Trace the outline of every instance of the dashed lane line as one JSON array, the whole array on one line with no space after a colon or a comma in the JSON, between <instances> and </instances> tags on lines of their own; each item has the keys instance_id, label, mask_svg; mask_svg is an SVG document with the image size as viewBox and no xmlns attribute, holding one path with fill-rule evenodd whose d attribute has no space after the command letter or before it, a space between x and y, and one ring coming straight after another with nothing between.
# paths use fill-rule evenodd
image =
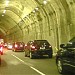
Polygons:
<instances>
[{"instance_id":1,"label":"dashed lane line","mask_svg":"<svg viewBox=\"0 0 75 75\"><path fill-rule=\"evenodd\" d=\"M35 68L31 66L31 64L25 62L13 54L10 54L20 61L31 68L32 69L41 75L45 75L45 74Z\"/></svg>"},{"instance_id":2,"label":"dashed lane line","mask_svg":"<svg viewBox=\"0 0 75 75\"><path fill-rule=\"evenodd\" d=\"M18 57L13 54L10 54L13 56L17 59L23 63L28 66L33 66L29 63L27 63L22 60Z\"/></svg>"},{"instance_id":3,"label":"dashed lane line","mask_svg":"<svg viewBox=\"0 0 75 75\"><path fill-rule=\"evenodd\" d=\"M29 67L31 68L37 72L41 75L46 75L35 68L31 66Z\"/></svg>"}]
</instances>

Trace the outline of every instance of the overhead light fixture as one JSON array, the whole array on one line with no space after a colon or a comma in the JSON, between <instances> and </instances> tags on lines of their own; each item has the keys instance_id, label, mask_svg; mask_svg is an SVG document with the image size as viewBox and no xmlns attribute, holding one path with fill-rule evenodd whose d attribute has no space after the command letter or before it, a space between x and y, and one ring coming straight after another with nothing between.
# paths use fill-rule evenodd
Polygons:
<instances>
[{"instance_id":1,"label":"overhead light fixture","mask_svg":"<svg viewBox=\"0 0 75 75\"><path fill-rule=\"evenodd\" d=\"M35 10L32 11L35 13Z\"/></svg>"},{"instance_id":2,"label":"overhead light fixture","mask_svg":"<svg viewBox=\"0 0 75 75\"><path fill-rule=\"evenodd\" d=\"M5 10L2 12L5 13L7 11Z\"/></svg>"},{"instance_id":3,"label":"overhead light fixture","mask_svg":"<svg viewBox=\"0 0 75 75\"><path fill-rule=\"evenodd\" d=\"M38 10L38 7L34 8L37 10Z\"/></svg>"},{"instance_id":4,"label":"overhead light fixture","mask_svg":"<svg viewBox=\"0 0 75 75\"><path fill-rule=\"evenodd\" d=\"M42 2L46 5L47 4L47 0L45 0Z\"/></svg>"},{"instance_id":5,"label":"overhead light fixture","mask_svg":"<svg viewBox=\"0 0 75 75\"><path fill-rule=\"evenodd\" d=\"M6 1L6 6L8 6L9 2L10 1Z\"/></svg>"}]
</instances>

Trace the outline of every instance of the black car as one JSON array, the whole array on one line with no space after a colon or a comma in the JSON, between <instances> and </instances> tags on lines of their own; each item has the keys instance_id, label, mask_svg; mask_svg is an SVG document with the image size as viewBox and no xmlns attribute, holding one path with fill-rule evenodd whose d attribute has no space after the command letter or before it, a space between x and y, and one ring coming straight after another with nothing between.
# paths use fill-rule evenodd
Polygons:
<instances>
[{"instance_id":1,"label":"black car","mask_svg":"<svg viewBox=\"0 0 75 75\"><path fill-rule=\"evenodd\" d=\"M62 73L69 72L75 73L75 37L73 38L66 44L62 44L60 45L61 49L57 52L56 57L56 62L59 73L64 74Z\"/></svg>"},{"instance_id":2,"label":"black car","mask_svg":"<svg viewBox=\"0 0 75 75\"><path fill-rule=\"evenodd\" d=\"M48 55L49 58L53 58L52 57L53 52L52 47L47 40L32 40L34 41L30 41L26 44L28 45L25 45L25 57L28 56L32 59L33 58L35 57L33 56L39 56Z\"/></svg>"}]
</instances>

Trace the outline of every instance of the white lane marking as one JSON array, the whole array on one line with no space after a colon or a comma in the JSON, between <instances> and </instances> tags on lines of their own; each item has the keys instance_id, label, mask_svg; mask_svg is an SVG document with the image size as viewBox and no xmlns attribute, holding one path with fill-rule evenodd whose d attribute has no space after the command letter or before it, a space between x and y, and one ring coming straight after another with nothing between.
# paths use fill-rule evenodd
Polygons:
<instances>
[{"instance_id":1,"label":"white lane marking","mask_svg":"<svg viewBox=\"0 0 75 75\"><path fill-rule=\"evenodd\" d=\"M37 72L42 75L46 75L35 68L31 66L30 68L31 68Z\"/></svg>"},{"instance_id":2,"label":"white lane marking","mask_svg":"<svg viewBox=\"0 0 75 75\"><path fill-rule=\"evenodd\" d=\"M37 72L41 75L46 75L35 68L30 65L32 64L26 63L22 60L13 54L10 54L13 56L23 63L28 66L32 69Z\"/></svg>"},{"instance_id":3,"label":"white lane marking","mask_svg":"<svg viewBox=\"0 0 75 75\"><path fill-rule=\"evenodd\" d=\"M20 61L26 65L31 66L31 64L29 63L27 63L22 60L13 54L10 54Z\"/></svg>"}]
</instances>

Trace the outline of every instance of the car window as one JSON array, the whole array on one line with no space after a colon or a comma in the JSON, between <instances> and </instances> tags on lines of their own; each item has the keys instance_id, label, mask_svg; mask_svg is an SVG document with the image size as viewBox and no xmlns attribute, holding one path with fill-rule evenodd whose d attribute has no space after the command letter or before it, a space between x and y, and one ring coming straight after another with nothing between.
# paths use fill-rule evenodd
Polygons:
<instances>
[{"instance_id":1,"label":"car window","mask_svg":"<svg viewBox=\"0 0 75 75\"><path fill-rule=\"evenodd\" d=\"M33 43L39 45L45 44L43 45L49 45L48 41L44 40L37 40Z\"/></svg>"},{"instance_id":2,"label":"car window","mask_svg":"<svg viewBox=\"0 0 75 75\"><path fill-rule=\"evenodd\" d=\"M68 42L67 45L68 48L75 48L75 42Z\"/></svg>"},{"instance_id":3,"label":"car window","mask_svg":"<svg viewBox=\"0 0 75 75\"><path fill-rule=\"evenodd\" d=\"M24 45L24 42L15 42L14 45L16 44L19 45Z\"/></svg>"},{"instance_id":4,"label":"car window","mask_svg":"<svg viewBox=\"0 0 75 75\"><path fill-rule=\"evenodd\" d=\"M26 44L29 45L30 45L34 42L32 41L30 41Z\"/></svg>"}]
</instances>

